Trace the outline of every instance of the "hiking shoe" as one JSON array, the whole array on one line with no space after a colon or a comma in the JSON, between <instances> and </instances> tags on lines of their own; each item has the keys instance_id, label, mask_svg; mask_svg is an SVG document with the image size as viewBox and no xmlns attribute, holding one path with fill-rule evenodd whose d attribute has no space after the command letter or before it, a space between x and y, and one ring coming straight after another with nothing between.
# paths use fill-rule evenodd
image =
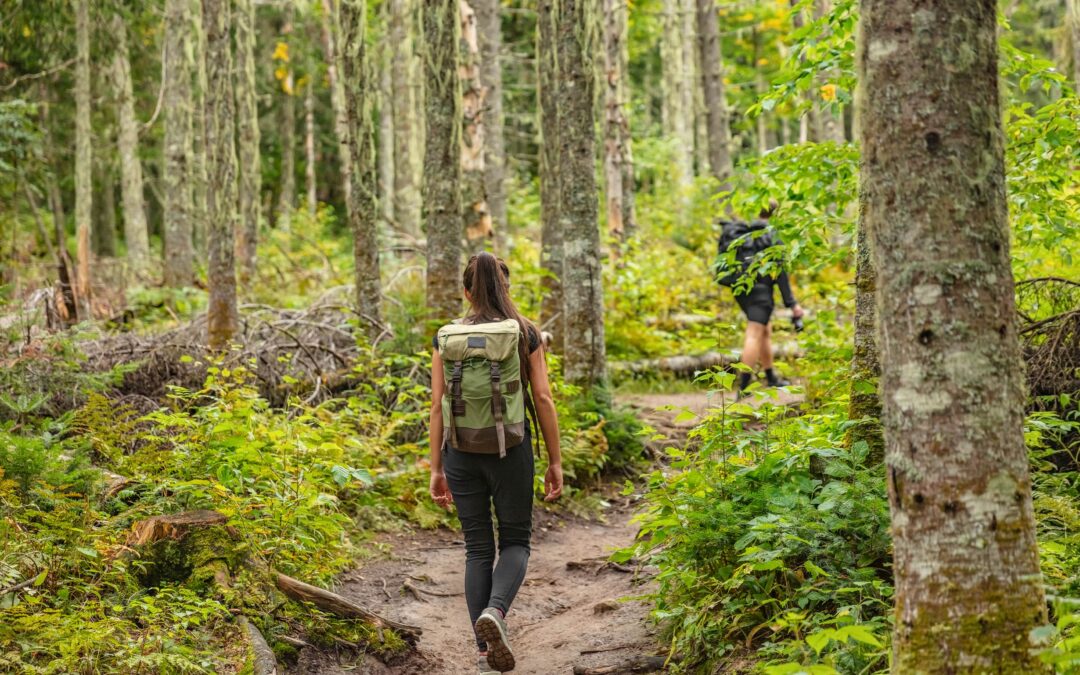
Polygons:
<instances>
[{"instance_id":1,"label":"hiking shoe","mask_svg":"<svg viewBox=\"0 0 1080 675\"><path fill-rule=\"evenodd\" d=\"M767 380L770 387L784 387L791 386L791 382L785 378L779 377Z\"/></svg>"},{"instance_id":2,"label":"hiking shoe","mask_svg":"<svg viewBox=\"0 0 1080 675\"><path fill-rule=\"evenodd\" d=\"M515 666L515 660L508 640L506 624L499 609L488 607L476 621L475 628L477 635L487 643L487 652L486 661L489 666L500 673L513 670Z\"/></svg>"},{"instance_id":3,"label":"hiking shoe","mask_svg":"<svg viewBox=\"0 0 1080 675\"><path fill-rule=\"evenodd\" d=\"M486 655L481 655L478 659L478 667L479 675L499 675L498 671L492 669L488 664Z\"/></svg>"}]
</instances>

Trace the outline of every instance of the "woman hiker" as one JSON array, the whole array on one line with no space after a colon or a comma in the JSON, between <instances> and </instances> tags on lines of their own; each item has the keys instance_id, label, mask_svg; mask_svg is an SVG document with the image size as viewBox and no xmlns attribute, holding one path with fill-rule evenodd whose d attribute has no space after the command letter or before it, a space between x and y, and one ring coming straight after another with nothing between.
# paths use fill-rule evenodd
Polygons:
<instances>
[{"instance_id":1,"label":"woman hiker","mask_svg":"<svg viewBox=\"0 0 1080 675\"><path fill-rule=\"evenodd\" d=\"M539 330L520 314L509 295L509 270L505 263L486 251L470 258L463 275L464 294L470 307L466 318L441 328L434 340L430 429L430 494L435 502L446 509L455 504L466 543L465 594L479 652L478 666L481 674L511 671L516 663L507 637L506 615L525 576L530 553L533 495L534 462L529 410L545 441L549 459L545 480L545 501L555 501L562 493L563 484L557 415L549 384L544 351ZM498 557L491 513L493 505L498 524Z\"/></svg>"}]
</instances>

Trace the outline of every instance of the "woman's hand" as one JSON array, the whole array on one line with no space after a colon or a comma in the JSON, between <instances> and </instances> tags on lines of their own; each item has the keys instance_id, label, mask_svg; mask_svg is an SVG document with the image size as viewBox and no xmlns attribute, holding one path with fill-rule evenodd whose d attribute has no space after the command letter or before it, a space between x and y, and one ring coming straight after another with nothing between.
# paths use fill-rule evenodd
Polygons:
<instances>
[{"instance_id":1,"label":"woman's hand","mask_svg":"<svg viewBox=\"0 0 1080 675\"><path fill-rule=\"evenodd\" d=\"M552 502L556 500L561 496L563 489L563 476L561 464L550 464L547 469L545 476L545 493L544 502Z\"/></svg>"},{"instance_id":2,"label":"woman's hand","mask_svg":"<svg viewBox=\"0 0 1080 675\"><path fill-rule=\"evenodd\" d=\"M805 315L805 311L799 304L795 304L792 308L792 314L794 318L800 318Z\"/></svg>"},{"instance_id":3,"label":"woman's hand","mask_svg":"<svg viewBox=\"0 0 1080 675\"><path fill-rule=\"evenodd\" d=\"M448 510L453 501L453 498L451 493L444 473L432 471L429 486L429 493L436 504Z\"/></svg>"}]
</instances>

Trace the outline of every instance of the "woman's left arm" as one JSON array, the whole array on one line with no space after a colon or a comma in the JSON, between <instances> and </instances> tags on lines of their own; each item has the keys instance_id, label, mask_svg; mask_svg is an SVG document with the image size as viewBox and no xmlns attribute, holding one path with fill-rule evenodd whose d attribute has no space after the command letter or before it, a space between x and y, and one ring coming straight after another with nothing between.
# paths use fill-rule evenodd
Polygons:
<instances>
[{"instance_id":1,"label":"woman's left arm","mask_svg":"<svg viewBox=\"0 0 1080 675\"><path fill-rule=\"evenodd\" d=\"M430 476L429 491L435 503L448 509L453 500L448 486L442 464L443 428L442 403L445 387L444 373L440 353L435 349L432 360L431 384L432 401L429 426L430 442Z\"/></svg>"},{"instance_id":2,"label":"woman's left arm","mask_svg":"<svg viewBox=\"0 0 1080 675\"><path fill-rule=\"evenodd\" d=\"M542 345L530 354L530 385L540 428L548 454L548 469L545 478L545 501L554 501L562 494L563 482L561 459L560 437L557 414L550 386L544 349Z\"/></svg>"}]
</instances>

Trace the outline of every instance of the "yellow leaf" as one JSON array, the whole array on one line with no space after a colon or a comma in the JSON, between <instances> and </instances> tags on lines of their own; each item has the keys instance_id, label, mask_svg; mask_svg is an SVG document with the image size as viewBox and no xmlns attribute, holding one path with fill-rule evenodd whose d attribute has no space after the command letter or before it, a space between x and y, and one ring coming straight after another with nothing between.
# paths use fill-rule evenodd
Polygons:
<instances>
[{"instance_id":1,"label":"yellow leaf","mask_svg":"<svg viewBox=\"0 0 1080 675\"><path fill-rule=\"evenodd\" d=\"M820 93L823 100L829 102L836 100L837 90L836 85L831 83L822 86L820 89Z\"/></svg>"},{"instance_id":2,"label":"yellow leaf","mask_svg":"<svg viewBox=\"0 0 1080 675\"><path fill-rule=\"evenodd\" d=\"M757 62L758 67L759 66L763 66L768 65L769 62L767 58L759 58Z\"/></svg>"},{"instance_id":3,"label":"yellow leaf","mask_svg":"<svg viewBox=\"0 0 1080 675\"><path fill-rule=\"evenodd\" d=\"M22 32L23 37L24 37L28 38L32 36L33 32L29 26L28 25L24 25Z\"/></svg>"},{"instance_id":4,"label":"yellow leaf","mask_svg":"<svg viewBox=\"0 0 1080 675\"><path fill-rule=\"evenodd\" d=\"M289 48L288 43L279 41L276 44L272 57L273 60L280 61L287 63L290 61Z\"/></svg>"}]
</instances>

